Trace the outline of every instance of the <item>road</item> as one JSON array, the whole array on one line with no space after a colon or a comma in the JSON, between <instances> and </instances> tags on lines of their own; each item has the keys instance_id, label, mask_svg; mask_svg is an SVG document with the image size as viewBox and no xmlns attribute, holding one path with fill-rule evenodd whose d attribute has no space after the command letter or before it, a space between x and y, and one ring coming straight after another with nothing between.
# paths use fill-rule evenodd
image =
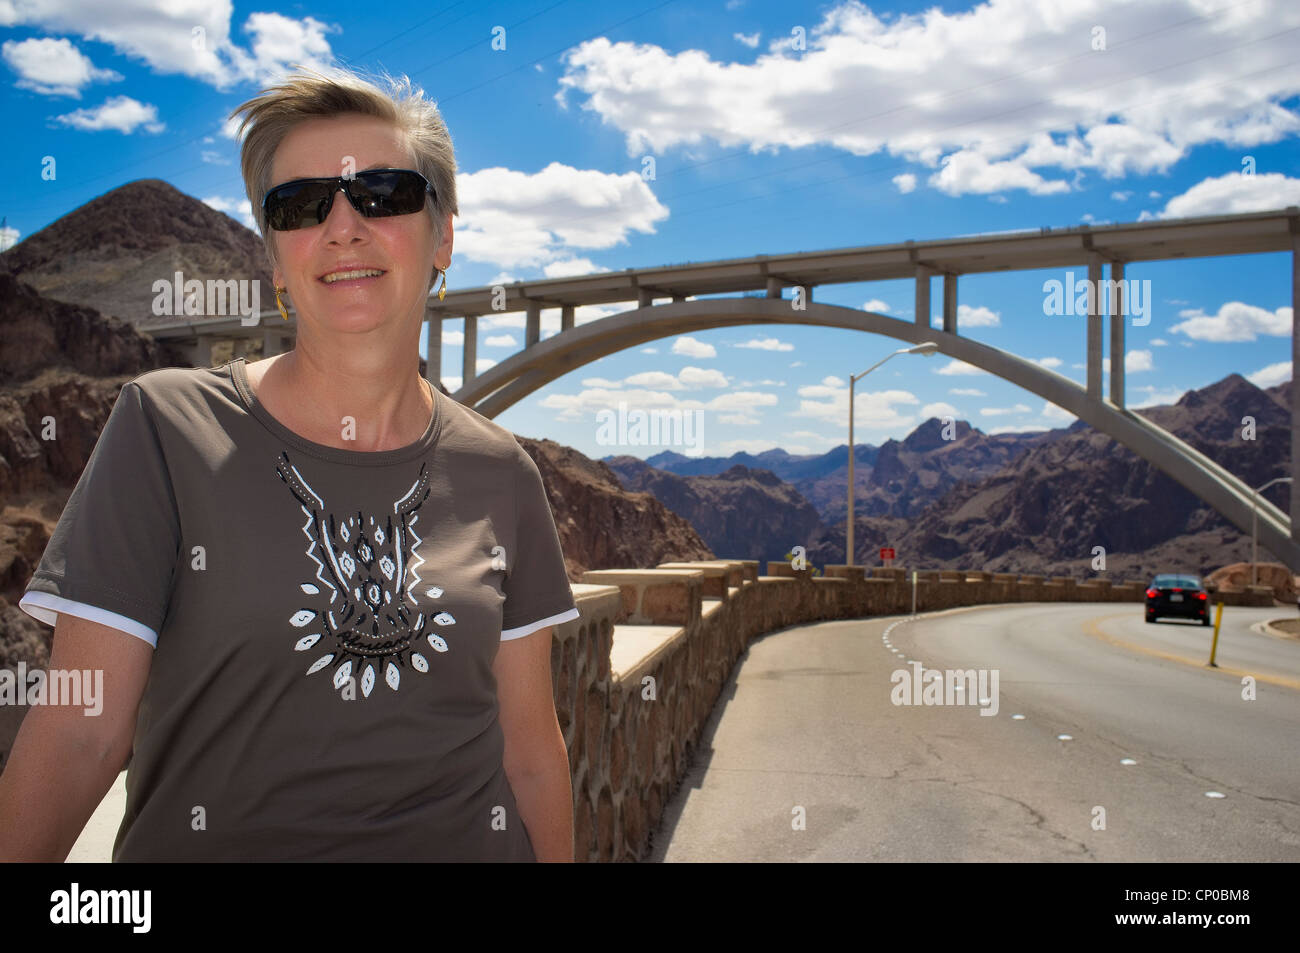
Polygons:
<instances>
[{"instance_id":1,"label":"road","mask_svg":"<svg viewBox=\"0 0 1300 953\"><path fill-rule=\"evenodd\" d=\"M1253 632L1251 624L1288 615L1285 609L1225 608L1216 670L1205 667L1212 629L1174 619L1146 625L1140 605L1056 603L962 609L922 616L827 622L770 633L750 643L704 729L691 768L665 810L649 859L656 861L1300 861L1300 641ZM909 659L929 668L998 670L997 715L980 715L993 704L893 705L891 672L910 671ZM1243 676L1255 677L1255 699L1243 699Z\"/></svg>"}]
</instances>

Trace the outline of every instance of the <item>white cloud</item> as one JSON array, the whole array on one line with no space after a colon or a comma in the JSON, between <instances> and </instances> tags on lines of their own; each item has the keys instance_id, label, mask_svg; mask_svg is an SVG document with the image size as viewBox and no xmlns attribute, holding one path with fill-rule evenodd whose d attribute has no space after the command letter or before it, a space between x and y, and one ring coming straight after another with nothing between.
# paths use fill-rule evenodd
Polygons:
<instances>
[{"instance_id":1,"label":"white cloud","mask_svg":"<svg viewBox=\"0 0 1300 953\"><path fill-rule=\"evenodd\" d=\"M920 413L923 418L928 419L932 417L941 417L949 416L955 419L960 416L960 412L953 406L946 402L939 401L939 402L930 403L923 406Z\"/></svg>"},{"instance_id":2,"label":"white cloud","mask_svg":"<svg viewBox=\"0 0 1300 953\"><path fill-rule=\"evenodd\" d=\"M629 232L653 233L655 223L668 217L668 210L656 198L640 174L633 172L618 174L578 169L553 161L542 170L533 174L497 167L457 175L457 190L461 213L456 229L456 251L473 261L490 262L505 268L534 267L574 261L573 249L604 249L627 243Z\"/></svg>"},{"instance_id":3,"label":"white cloud","mask_svg":"<svg viewBox=\"0 0 1300 953\"><path fill-rule=\"evenodd\" d=\"M681 389L682 385L673 374L662 371L646 371L631 375L626 378L626 383L634 387L665 390Z\"/></svg>"},{"instance_id":4,"label":"white cloud","mask_svg":"<svg viewBox=\"0 0 1300 953\"><path fill-rule=\"evenodd\" d=\"M241 222L251 230L256 230L256 223L252 214L250 201L246 198L228 198L217 196L210 196L200 199L203 203L216 210L224 213Z\"/></svg>"},{"instance_id":5,"label":"white cloud","mask_svg":"<svg viewBox=\"0 0 1300 953\"><path fill-rule=\"evenodd\" d=\"M65 0L0 0L0 25L40 27L52 33L70 34L111 45L118 53L144 62L157 74L182 74L224 89L244 80L265 85L286 73L292 63L318 67L331 65L333 57L326 35L341 29L309 17L295 19L276 13L254 12L243 22L242 31L252 41L246 49L232 41L232 4L228 1L204 4L201 0Z\"/></svg>"},{"instance_id":6,"label":"white cloud","mask_svg":"<svg viewBox=\"0 0 1300 953\"><path fill-rule=\"evenodd\" d=\"M970 193L979 194L995 193L1013 189L1023 189L1034 195L1048 195L1068 192L1071 188L1066 181L1045 179L1019 162L1012 161L992 162L972 150L963 150L943 157L941 170L929 176L928 184L953 197Z\"/></svg>"},{"instance_id":7,"label":"white cloud","mask_svg":"<svg viewBox=\"0 0 1300 953\"><path fill-rule=\"evenodd\" d=\"M810 430L798 430L783 433L781 437L791 440L804 440L813 441L828 446L833 446L845 443L843 435L827 436Z\"/></svg>"},{"instance_id":8,"label":"white cloud","mask_svg":"<svg viewBox=\"0 0 1300 953\"><path fill-rule=\"evenodd\" d=\"M983 397L988 395L984 392L975 388L952 388L948 390L950 394L958 396L968 396Z\"/></svg>"},{"instance_id":9,"label":"white cloud","mask_svg":"<svg viewBox=\"0 0 1300 953\"><path fill-rule=\"evenodd\" d=\"M1285 361L1269 365L1247 376L1247 379L1260 388L1270 388L1291 379L1293 371L1291 361Z\"/></svg>"},{"instance_id":10,"label":"white cloud","mask_svg":"<svg viewBox=\"0 0 1300 953\"><path fill-rule=\"evenodd\" d=\"M212 164L225 165L231 164L231 159L225 155L219 152L211 150L201 150L200 156L203 162Z\"/></svg>"},{"instance_id":11,"label":"white cloud","mask_svg":"<svg viewBox=\"0 0 1300 953\"><path fill-rule=\"evenodd\" d=\"M518 347L520 342L511 334L502 334L500 335L489 335L483 342L485 346L494 347Z\"/></svg>"},{"instance_id":12,"label":"white cloud","mask_svg":"<svg viewBox=\"0 0 1300 953\"><path fill-rule=\"evenodd\" d=\"M1052 356L1036 359L1035 363L1041 366L1050 369L1060 368L1063 364L1062 359Z\"/></svg>"},{"instance_id":13,"label":"white cloud","mask_svg":"<svg viewBox=\"0 0 1300 953\"><path fill-rule=\"evenodd\" d=\"M759 339L752 339L746 342L735 344L732 347L764 350L771 351L790 351L794 350L794 345L790 343L781 341L775 338L763 338Z\"/></svg>"},{"instance_id":14,"label":"white cloud","mask_svg":"<svg viewBox=\"0 0 1300 953\"><path fill-rule=\"evenodd\" d=\"M992 428L987 431L989 435L996 435L1006 433L1023 433L1043 431L1045 429L1042 425L1025 424L1023 425L1004 425Z\"/></svg>"},{"instance_id":15,"label":"white cloud","mask_svg":"<svg viewBox=\"0 0 1300 953\"><path fill-rule=\"evenodd\" d=\"M4 59L20 77L15 85L45 95L58 95L79 98L82 88L93 82L111 82L123 80L123 76L110 69L99 69L66 38L30 38L22 41L6 41L0 49Z\"/></svg>"},{"instance_id":16,"label":"white cloud","mask_svg":"<svg viewBox=\"0 0 1300 953\"><path fill-rule=\"evenodd\" d=\"M659 353L658 348L656 347L644 347L640 349L640 353L654 355Z\"/></svg>"},{"instance_id":17,"label":"white cloud","mask_svg":"<svg viewBox=\"0 0 1300 953\"><path fill-rule=\"evenodd\" d=\"M690 366L681 369L676 376L683 387L690 389L728 387L729 381L725 374L716 369L707 369Z\"/></svg>"},{"instance_id":18,"label":"white cloud","mask_svg":"<svg viewBox=\"0 0 1300 953\"><path fill-rule=\"evenodd\" d=\"M991 310L984 306L972 307L959 303L957 311L957 323L959 328L965 327L1000 326L1000 314Z\"/></svg>"},{"instance_id":19,"label":"white cloud","mask_svg":"<svg viewBox=\"0 0 1300 953\"><path fill-rule=\"evenodd\" d=\"M978 375L985 374L985 371L968 363L953 359L949 361L946 365L937 369L935 373L948 376L955 375Z\"/></svg>"},{"instance_id":20,"label":"white cloud","mask_svg":"<svg viewBox=\"0 0 1300 953\"><path fill-rule=\"evenodd\" d=\"M714 346L698 340L689 336L682 336L674 340L671 350L671 353L699 359L716 357L716 350Z\"/></svg>"},{"instance_id":21,"label":"white cloud","mask_svg":"<svg viewBox=\"0 0 1300 953\"><path fill-rule=\"evenodd\" d=\"M1131 372L1153 370L1152 351L1136 349L1127 351L1125 355L1125 372ZM1109 372L1109 365L1103 369Z\"/></svg>"},{"instance_id":22,"label":"white cloud","mask_svg":"<svg viewBox=\"0 0 1300 953\"><path fill-rule=\"evenodd\" d=\"M54 117L58 122L85 131L115 130L129 135L141 126L149 133L161 133L166 125L157 120L157 107L140 102L128 96L120 95L110 98L100 105L89 109L79 109L72 112Z\"/></svg>"},{"instance_id":23,"label":"white cloud","mask_svg":"<svg viewBox=\"0 0 1300 953\"><path fill-rule=\"evenodd\" d=\"M551 262L543 266L543 272L547 278L578 276L608 271L609 269L596 265L587 258L572 258Z\"/></svg>"},{"instance_id":24,"label":"white cloud","mask_svg":"<svg viewBox=\"0 0 1300 953\"><path fill-rule=\"evenodd\" d=\"M1072 423L1078 418L1075 415L1053 403L1045 401L1040 416L1046 420L1054 422L1058 422L1067 424Z\"/></svg>"},{"instance_id":25,"label":"white cloud","mask_svg":"<svg viewBox=\"0 0 1300 953\"><path fill-rule=\"evenodd\" d=\"M911 392L903 390L885 390L873 392L858 390L855 394L855 426L864 429L895 429L914 426L917 420L912 414L899 412L898 405L920 405L920 400ZM796 390L801 399L799 409L789 414L795 417L810 417L836 427L847 426L849 390L846 382L840 378L828 375L820 384L803 386Z\"/></svg>"},{"instance_id":26,"label":"white cloud","mask_svg":"<svg viewBox=\"0 0 1300 953\"><path fill-rule=\"evenodd\" d=\"M1153 338L1150 342L1152 346L1168 346L1169 342L1162 338Z\"/></svg>"},{"instance_id":27,"label":"white cloud","mask_svg":"<svg viewBox=\"0 0 1300 953\"><path fill-rule=\"evenodd\" d=\"M444 328L441 339L441 343L446 347L463 347L464 341L464 334L463 330L450 330Z\"/></svg>"},{"instance_id":28,"label":"white cloud","mask_svg":"<svg viewBox=\"0 0 1300 953\"><path fill-rule=\"evenodd\" d=\"M1300 6L1280 3L1250 3L1212 8L1208 0L1146 0L1140 28L1112 33L1113 51L1089 55L1086 42L1097 23L1130 22L1132 7L1124 0L1098 0L1085 4L1047 4L1030 0L988 0L968 9L879 14L861 2L837 2L807 29L807 50L791 51L788 33L776 35L753 63L715 59L707 52L597 37L567 50L557 100L573 98L623 135L629 156L709 141L756 152L824 145L859 156L883 152L935 169L929 184L952 194L1022 189L1036 195L1066 192L1079 184L1039 170L1094 171L1106 178L1166 171L1198 145L1213 143L1237 148L1282 140L1300 130L1300 119L1283 105L1295 94L1291 29L1300 24ZM1187 61L1195 68L1169 68Z\"/></svg>"},{"instance_id":29,"label":"white cloud","mask_svg":"<svg viewBox=\"0 0 1300 953\"><path fill-rule=\"evenodd\" d=\"M476 374L481 374L488 370L497 364L497 361L487 358L477 358L475 366L476 368Z\"/></svg>"},{"instance_id":30,"label":"white cloud","mask_svg":"<svg viewBox=\"0 0 1300 953\"><path fill-rule=\"evenodd\" d=\"M678 397L668 391L644 389L634 390L601 387L585 388L577 394L550 394L539 403L542 408L560 410L558 420L578 420L593 417L600 410L617 409L619 402L623 402L629 407L644 410L663 409L700 410L722 414L732 414L754 419L756 408L773 406L779 401L776 395L759 392L738 391L720 395L707 401Z\"/></svg>"},{"instance_id":31,"label":"white cloud","mask_svg":"<svg viewBox=\"0 0 1300 953\"><path fill-rule=\"evenodd\" d=\"M752 49L757 48L760 39L761 33L757 31L751 34L743 34L738 32L733 34L733 38L742 44Z\"/></svg>"},{"instance_id":32,"label":"white cloud","mask_svg":"<svg viewBox=\"0 0 1300 953\"><path fill-rule=\"evenodd\" d=\"M1195 340L1222 342L1254 341L1258 335L1289 336L1292 332L1292 308L1280 307L1273 311L1236 301L1224 303L1215 315L1205 315L1201 309L1185 310L1179 313L1184 320L1168 329L1173 333L1182 333Z\"/></svg>"},{"instance_id":33,"label":"white cloud","mask_svg":"<svg viewBox=\"0 0 1300 953\"><path fill-rule=\"evenodd\" d=\"M1111 196L1112 200L1120 202L1125 202L1133 195L1133 191L1112 191Z\"/></svg>"},{"instance_id":34,"label":"white cloud","mask_svg":"<svg viewBox=\"0 0 1300 953\"><path fill-rule=\"evenodd\" d=\"M1269 210L1292 205L1300 205L1300 178L1293 178L1280 173L1263 173L1252 175L1231 172L1219 177L1202 180L1183 193L1170 199L1163 210L1156 217L1165 218L1244 213Z\"/></svg>"},{"instance_id":35,"label":"white cloud","mask_svg":"<svg viewBox=\"0 0 1300 953\"><path fill-rule=\"evenodd\" d=\"M903 173L892 177L892 181L897 189L901 194L908 194L915 190L917 182L917 176L911 173Z\"/></svg>"},{"instance_id":36,"label":"white cloud","mask_svg":"<svg viewBox=\"0 0 1300 953\"><path fill-rule=\"evenodd\" d=\"M862 305L862 310L888 314L891 308L887 303L879 299L870 299Z\"/></svg>"},{"instance_id":37,"label":"white cloud","mask_svg":"<svg viewBox=\"0 0 1300 953\"><path fill-rule=\"evenodd\" d=\"M1031 412L1031 408L1021 402L1011 407L1003 408L981 408L979 413L983 416L1002 416L1010 414L1022 414Z\"/></svg>"},{"instance_id":38,"label":"white cloud","mask_svg":"<svg viewBox=\"0 0 1300 953\"><path fill-rule=\"evenodd\" d=\"M20 238L20 233L18 229L6 225L0 229L0 251L6 250L16 244Z\"/></svg>"},{"instance_id":39,"label":"white cloud","mask_svg":"<svg viewBox=\"0 0 1300 953\"><path fill-rule=\"evenodd\" d=\"M1186 392L1177 388L1167 388L1161 389L1151 385L1131 388L1136 392L1145 393L1146 396L1135 401L1131 400L1127 402L1129 408L1136 409L1159 405L1163 406L1176 404Z\"/></svg>"}]
</instances>

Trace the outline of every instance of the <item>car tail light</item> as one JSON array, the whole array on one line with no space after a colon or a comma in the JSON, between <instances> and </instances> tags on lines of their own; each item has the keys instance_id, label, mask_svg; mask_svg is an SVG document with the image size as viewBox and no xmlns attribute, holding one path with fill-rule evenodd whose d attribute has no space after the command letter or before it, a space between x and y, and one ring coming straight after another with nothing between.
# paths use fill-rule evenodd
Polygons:
<instances>
[{"instance_id":1,"label":"car tail light","mask_svg":"<svg viewBox=\"0 0 1300 953\"><path fill-rule=\"evenodd\" d=\"M1176 587L1171 590L1172 592L1176 592L1180 593L1184 590Z\"/></svg>"},{"instance_id":2,"label":"car tail light","mask_svg":"<svg viewBox=\"0 0 1300 953\"><path fill-rule=\"evenodd\" d=\"M1197 598L1201 600L1207 600L1207 593L1203 592L1197 592Z\"/></svg>"},{"instance_id":3,"label":"car tail light","mask_svg":"<svg viewBox=\"0 0 1300 953\"><path fill-rule=\"evenodd\" d=\"M1159 593L1157 589L1153 588L1149 588L1146 592L1146 596L1149 598L1154 598L1158 597Z\"/></svg>"}]
</instances>

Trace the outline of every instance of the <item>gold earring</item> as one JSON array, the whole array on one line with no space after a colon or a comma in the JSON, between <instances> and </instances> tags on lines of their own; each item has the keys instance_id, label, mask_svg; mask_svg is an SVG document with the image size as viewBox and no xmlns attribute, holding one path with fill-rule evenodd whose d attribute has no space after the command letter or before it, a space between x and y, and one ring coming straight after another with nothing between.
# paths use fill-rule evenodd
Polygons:
<instances>
[{"instance_id":1,"label":"gold earring","mask_svg":"<svg viewBox=\"0 0 1300 953\"><path fill-rule=\"evenodd\" d=\"M276 287L275 290L277 306L284 320L288 321L289 318L287 310L280 296L282 292L287 292L287 287Z\"/></svg>"},{"instance_id":2,"label":"gold earring","mask_svg":"<svg viewBox=\"0 0 1300 953\"><path fill-rule=\"evenodd\" d=\"M446 290L446 270L444 269L442 273L442 281L438 297L441 302L445 298Z\"/></svg>"}]
</instances>

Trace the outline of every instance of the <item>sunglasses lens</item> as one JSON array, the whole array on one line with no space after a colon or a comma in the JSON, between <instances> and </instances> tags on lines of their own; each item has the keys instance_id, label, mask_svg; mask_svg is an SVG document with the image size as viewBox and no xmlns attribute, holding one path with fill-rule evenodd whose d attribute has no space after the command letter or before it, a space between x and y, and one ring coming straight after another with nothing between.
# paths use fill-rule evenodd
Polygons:
<instances>
[{"instance_id":1,"label":"sunglasses lens","mask_svg":"<svg viewBox=\"0 0 1300 953\"><path fill-rule=\"evenodd\" d=\"M340 184L345 184L354 207L365 217L372 218L411 214L423 210L426 191L426 180L416 172L405 170L376 170L359 173L350 179L310 179L287 183L267 193L265 205L268 227L284 232L322 224L329 213L334 195Z\"/></svg>"},{"instance_id":2,"label":"sunglasses lens","mask_svg":"<svg viewBox=\"0 0 1300 953\"><path fill-rule=\"evenodd\" d=\"M266 204L268 224L274 230L294 230L319 224L326 216L331 194L331 183L306 181L286 184L268 193Z\"/></svg>"},{"instance_id":3,"label":"sunglasses lens","mask_svg":"<svg viewBox=\"0 0 1300 953\"><path fill-rule=\"evenodd\" d=\"M362 214L368 217L385 217L410 214L420 211L424 206L425 182L417 173L403 170L393 171L375 171L359 173L351 184L350 190Z\"/></svg>"}]
</instances>

